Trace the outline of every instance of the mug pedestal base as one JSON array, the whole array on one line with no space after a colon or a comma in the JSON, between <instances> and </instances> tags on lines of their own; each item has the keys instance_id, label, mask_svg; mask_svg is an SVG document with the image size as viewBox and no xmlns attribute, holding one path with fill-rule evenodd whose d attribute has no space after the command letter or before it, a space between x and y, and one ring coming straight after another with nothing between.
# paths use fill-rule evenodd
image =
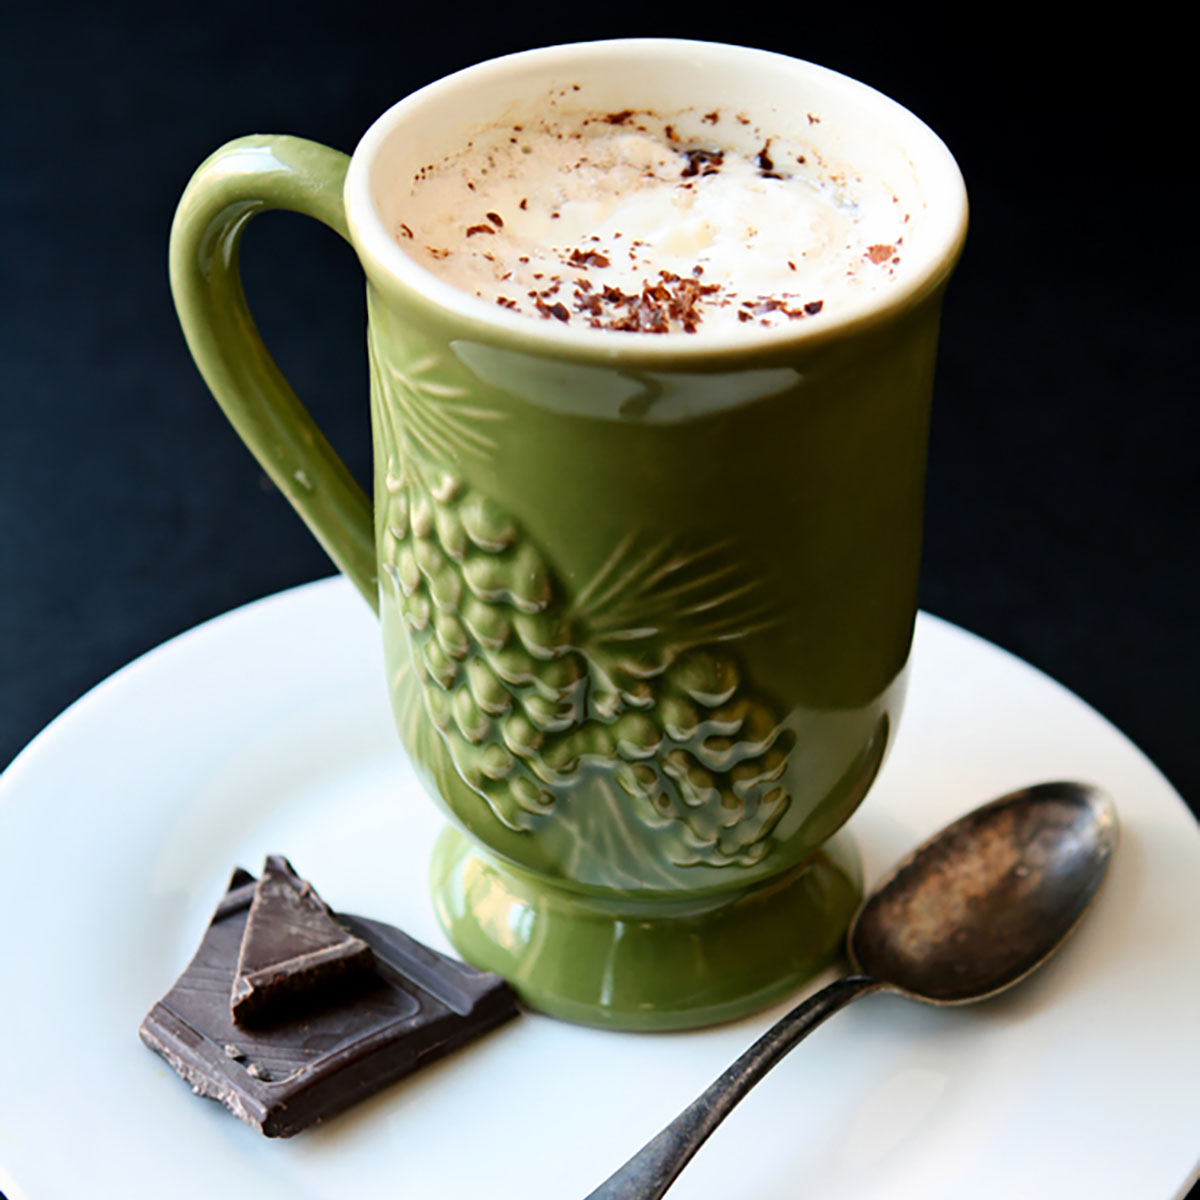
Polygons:
<instances>
[{"instance_id":1,"label":"mug pedestal base","mask_svg":"<svg viewBox=\"0 0 1200 1200\"><path fill-rule=\"evenodd\" d=\"M748 888L710 896L663 900L596 896L570 891L500 862L450 826L437 839L431 870L434 902L441 923L460 954L472 964L504 976L528 1006L574 1022L625 1030L664 1030L693 1028L739 1018L786 997L835 958L862 895L860 857L846 834L837 835L798 868Z\"/></svg>"}]
</instances>

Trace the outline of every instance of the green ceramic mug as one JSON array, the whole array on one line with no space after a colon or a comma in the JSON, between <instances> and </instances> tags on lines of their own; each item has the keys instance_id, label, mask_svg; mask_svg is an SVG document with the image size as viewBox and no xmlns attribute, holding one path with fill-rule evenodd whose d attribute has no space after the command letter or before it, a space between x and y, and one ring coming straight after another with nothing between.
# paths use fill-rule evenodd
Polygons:
<instances>
[{"instance_id":1,"label":"green ceramic mug","mask_svg":"<svg viewBox=\"0 0 1200 1200\"><path fill-rule=\"evenodd\" d=\"M572 1019L624 1028L680 1028L735 1017L777 999L832 959L861 892L856 857L837 832L876 777L899 718L916 607L928 418L942 293L965 236L966 202L960 173L942 142L909 112L865 86L810 64L757 50L674 40L626 40L536 50L471 67L405 98L372 125L352 157L290 136L243 137L214 153L187 186L172 232L170 279L194 360L236 429L330 554L379 614L398 730L427 787L452 819L433 856L434 904L451 939L468 960L506 976L531 1005ZM788 329L663 336L575 328L507 312L450 287L408 257L387 230L397 182L456 147L470 128L540 105L551 89L578 83L581 102L598 111L727 107L782 127L820 122L826 146L893 179L914 212L902 276L890 286ZM273 207L311 214L351 241L367 276L375 502L364 496L292 392L258 338L238 278L238 244L249 217Z\"/></svg>"}]
</instances>

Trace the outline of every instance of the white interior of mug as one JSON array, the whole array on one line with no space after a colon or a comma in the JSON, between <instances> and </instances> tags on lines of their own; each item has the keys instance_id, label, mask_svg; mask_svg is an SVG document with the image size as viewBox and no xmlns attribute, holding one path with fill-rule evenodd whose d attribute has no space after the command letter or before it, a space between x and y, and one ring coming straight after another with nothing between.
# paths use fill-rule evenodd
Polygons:
<instances>
[{"instance_id":1,"label":"white interior of mug","mask_svg":"<svg viewBox=\"0 0 1200 1200\"><path fill-rule=\"evenodd\" d=\"M753 324L703 337L703 347L755 345L784 338L807 337L901 303L940 280L952 264L965 229L966 195L957 165L941 140L909 111L873 89L830 70L778 54L720 44L664 39L631 39L549 47L485 62L435 82L397 103L372 125L354 153L346 184L347 213L355 243L366 260L433 304L527 337L541 336L561 349L567 342L594 348L650 339L660 352L699 349L688 335L657 336L543 323L486 302L441 280L404 251L396 235L414 176L425 166L461 150L480 130L530 121L553 103L558 114L609 112L630 109L680 114L679 131L687 138L700 134L699 114L718 109L745 118L723 121L719 140L729 148L753 155L765 135L810 143L828 170L861 177L893 194L911 219L905 228L904 269L887 288L851 298L826 320L766 331Z\"/></svg>"}]
</instances>

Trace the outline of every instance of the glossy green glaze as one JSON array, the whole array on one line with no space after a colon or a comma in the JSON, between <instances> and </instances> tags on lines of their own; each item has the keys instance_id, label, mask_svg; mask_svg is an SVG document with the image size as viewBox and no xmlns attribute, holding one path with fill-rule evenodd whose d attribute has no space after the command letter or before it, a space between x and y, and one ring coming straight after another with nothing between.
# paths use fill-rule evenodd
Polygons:
<instances>
[{"instance_id":1,"label":"glossy green glaze","mask_svg":"<svg viewBox=\"0 0 1200 1200\"><path fill-rule=\"evenodd\" d=\"M370 254L341 204L345 157L300 139L253 137L230 144L203 164L184 196L172 236L172 286L196 363L236 428L344 571L378 610L398 730L425 784L455 823L434 855L434 901L451 938L469 960L507 975L529 1003L570 1019L625 1028L676 1028L734 1017L778 998L830 959L860 896L849 850L821 848L858 806L882 764L902 704L916 604L927 430L941 296L958 244L924 286L852 323L739 348L660 353L648 338L558 345L535 320L509 327L437 304ZM375 487L373 506L356 487L260 345L237 276L238 241L249 217L272 206L310 213L352 240L367 272Z\"/></svg>"},{"instance_id":2,"label":"glossy green glaze","mask_svg":"<svg viewBox=\"0 0 1200 1200\"><path fill-rule=\"evenodd\" d=\"M374 608L378 603L370 501L313 422L262 343L246 303L239 272L240 239L250 218L266 210L285 209L310 215L345 237L349 237L341 194L349 160L346 155L303 139L284 136L247 136L226 144L200 166L180 201L170 236L170 280L176 307L190 351L215 398L244 441L335 562Z\"/></svg>"},{"instance_id":3,"label":"glossy green glaze","mask_svg":"<svg viewBox=\"0 0 1200 1200\"><path fill-rule=\"evenodd\" d=\"M923 312L850 348L826 347L786 367L737 363L723 371L641 371L559 361L543 377L525 355L461 338L453 324L440 330L382 281L369 292L378 541L385 648L404 741L460 824L500 857L593 892L709 893L770 879L811 854L852 813L875 775L900 706L916 600L928 391L936 322Z\"/></svg>"},{"instance_id":4,"label":"glossy green glaze","mask_svg":"<svg viewBox=\"0 0 1200 1200\"><path fill-rule=\"evenodd\" d=\"M600 899L548 885L545 879L500 863L449 826L435 846L431 875L438 915L464 956L508 978L524 1002L570 1021L622 1029L657 1030L690 1028L740 1018L788 995L837 956L843 933L862 896L858 857L844 834L838 834L804 863L765 885L710 897L685 894L675 899Z\"/></svg>"}]
</instances>

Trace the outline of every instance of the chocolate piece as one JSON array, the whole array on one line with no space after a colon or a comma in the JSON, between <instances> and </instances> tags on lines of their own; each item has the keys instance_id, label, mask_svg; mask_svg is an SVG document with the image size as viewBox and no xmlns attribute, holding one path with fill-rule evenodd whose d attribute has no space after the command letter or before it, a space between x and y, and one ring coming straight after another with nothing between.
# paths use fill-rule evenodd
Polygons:
<instances>
[{"instance_id":1,"label":"chocolate piece","mask_svg":"<svg viewBox=\"0 0 1200 1200\"><path fill-rule=\"evenodd\" d=\"M229 1001L237 960L256 887L253 876L237 869L194 958L180 978L144 1019L138 1032L143 1042L163 1056L197 1093L220 1101L234 1114L269 1137L287 1137L342 1110L516 1014L514 995L503 981L431 950L389 925L341 913L335 918L371 948L376 966L365 987L348 997L261 1028L245 1029L233 1024Z\"/></svg>"},{"instance_id":2,"label":"chocolate piece","mask_svg":"<svg viewBox=\"0 0 1200 1200\"><path fill-rule=\"evenodd\" d=\"M284 856L268 855L248 914L231 994L231 1012L238 1025L261 1023L318 1001L323 994L338 986L349 990L370 974L373 959L369 946L338 923L308 882L300 878Z\"/></svg>"}]
</instances>

